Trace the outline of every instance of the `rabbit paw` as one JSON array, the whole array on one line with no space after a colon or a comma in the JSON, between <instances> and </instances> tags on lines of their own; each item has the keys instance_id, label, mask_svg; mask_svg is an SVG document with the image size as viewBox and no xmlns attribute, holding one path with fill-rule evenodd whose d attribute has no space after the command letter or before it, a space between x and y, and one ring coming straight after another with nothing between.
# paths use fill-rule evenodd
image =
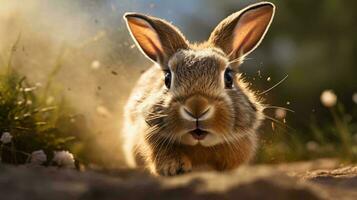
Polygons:
<instances>
[{"instance_id":1,"label":"rabbit paw","mask_svg":"<svg viewBox=\"0 0 357 200\"><path fill-rule=\"evenodd\" d=\"M182 158L174 158L166 160L162 162L156 166L156 170L157 174L164 176L172 176L186 173L191 171L192 169L192 165L189 159L185 157L180 157Z\"/></svg>"}]
</instances>

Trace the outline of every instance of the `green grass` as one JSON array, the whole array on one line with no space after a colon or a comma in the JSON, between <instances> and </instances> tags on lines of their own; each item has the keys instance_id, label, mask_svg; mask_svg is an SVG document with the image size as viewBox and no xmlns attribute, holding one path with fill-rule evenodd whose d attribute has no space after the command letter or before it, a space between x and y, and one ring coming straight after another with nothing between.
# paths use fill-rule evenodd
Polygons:
<instances>
[{"instance_id":1,"label":"green grass","mask_svg":"<svg viewBox=\"0 0 357 200\"><path fill-rule=\"evenodd\" d=\"M14 164L21 164L28 163L32 152L38 150L42 150L46 153L48 162L44 163L46 165L52 164L51 160L53 156L53 152L57 150L70 150L81 141L71 133L75 128L73 110L65 100L60 93L56 93L52 91L50 86L52 78L59 69L59 64L55 66L52 74L44 86L29 83L25 76L19 75L11 64L13 50L16 46L16 42L8 56L7 62L3 62L0 68L0 133L9 132L13 137L11 143L3 144L0 141L0 157L2 162Z\"/></svg>"},{"instance_id":2,"label":"green grass","mask_svg":"<svg viewBox=\"0 0 357 200\"><path fill-rule=\"evenodd\" d=\"M262 135L260 148L259 148L256 160L257 163L275 163L296 161L305 160L311 160L321 158L336 158L343 162L357 162L357 123L353 120L354 113L346 113L341 103L337 103L337 105L326 109L330 110L328 118L330 118L329 123L320 124L314 115L310 116L310 124L307 124L308 128L301 130L298 128L288 128L284 126L278 126L274 131L270 131Z\"/></svg>"}]
</instances>

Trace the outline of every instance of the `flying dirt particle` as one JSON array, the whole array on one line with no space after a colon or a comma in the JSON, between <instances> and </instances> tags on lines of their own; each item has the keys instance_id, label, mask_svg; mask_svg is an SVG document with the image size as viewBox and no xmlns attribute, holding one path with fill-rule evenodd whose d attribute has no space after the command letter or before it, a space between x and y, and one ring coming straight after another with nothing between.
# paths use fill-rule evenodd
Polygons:
<instances>
[{"instance_id":1,"label":"flying dirt particle","mask_svg":"<svg viewBox=\"0 0 357 200\"><path fill-rule=\"evenodd\" d=\"M133 44L130 46L130 49L136 48L134 47L137 45Z\"/></svg>"},{"instance_id":2,"label":"flying dirt particle","mask_svg":"<svg viewBox=\"0 0 357 200\"><path fill-rule=\"evenodd\" d=\"M97 106L96 110L97 114L101 116L107 118L105 117L110 117L111 115L111 114L106 107L102 106Z\"/></svg>"},{"instance_id":3,"label":"flying dirt particle","mask_svg":"<svg viewBox=\"0 0 357 200\"><path fill-rule=\"evenodd\" d=\"M97 86L97 89L100 90L102 89L101 86Z\"/></svg>"},{"instance_id":4,"label":"flying dirt particle","mask_svg":"<svg viewBox=\"0 0 357 200\"><path fill-rule=\"evenodd\" d=\"M271 77L268 77L267 80L269 83L271 81Z\"/></svg>"},{"instance_id":5,"label":"flying dirt particle","mask_svg":"<svg viewBox=\"0 0 357 200\"><path fill-rule=\"evenodd\" d=\"M111 73L116 76L119 74L115 71L113 70L112 70Z\"/></svg>"},{"instance_id":6,"label":"flying dirt particle","mask_svg":"<svg viewBox=\"0 0 357 200\"><path fill-rule=\"evenodd\" d=\"M262 78L261 73L261 71L259 70L256 72L258 73L258 77L261 78Z\"/></svg>"},{"instance_id":7,"label":"flying dirt particle","mask_svg":"<svg viewBox=\"0 0 357 200\"><path fill-rule=\"evenodd\" d=\"M101 64L98 60L94 60L91 64L91 68L94 70L96 70L100 68Z\"/></svg>"},{"instance_id":8,"label":"flying dirt particle","mask_svg":"<svg viewBox=\"0 0 357 200\"><path fill-rule=\"evenodd\" d=\"M283 121L284 124L286 124L286 118L284 118Z\"/></svg>"},{"instance_id":9,"label":"flying dirt particle","mask_svg":"<svg viewBox=\"0 0 357 200\"><path fill-rule=\"evenodd\" d=\"M288 101L285 103L288 105L290 105L290 102Z\"/></svg>"}]
</instances>

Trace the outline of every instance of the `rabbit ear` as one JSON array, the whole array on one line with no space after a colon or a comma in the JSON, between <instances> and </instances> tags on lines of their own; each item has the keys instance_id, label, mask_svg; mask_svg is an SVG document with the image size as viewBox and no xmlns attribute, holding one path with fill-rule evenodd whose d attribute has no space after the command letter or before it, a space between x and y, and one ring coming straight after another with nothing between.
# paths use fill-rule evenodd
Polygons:
<instances>
[{"instance_id":1,"label":"rabbit ear","mask_svg":"<svg viewBox=\"0 0 357 200\"><path fill-rule=\"evenodd\" d=\"M181 33L172 25L164 20L140 14L134 13L126 13L123 18L126 20L127 26L136 44L148 58L166 68L167 63L170 57L180 49L187 49L188 45L185 39Z\"/></svg>"},{"instance_id":2,"label":"rabbit ear","mask_svg":"<svg viewBox=\"0 0 357 200\"><path fill-rule=\"evenodd\" d=\"M222 21L214 30L209 38L209 42L215 46L221 48L230 58L232 60L248 55L251 52L257 47L264 37L272 21L274 15L275 9L274 4L267 2L260 3L254 4L242 10L231 15Z\"/></svg>"}]
</instances>

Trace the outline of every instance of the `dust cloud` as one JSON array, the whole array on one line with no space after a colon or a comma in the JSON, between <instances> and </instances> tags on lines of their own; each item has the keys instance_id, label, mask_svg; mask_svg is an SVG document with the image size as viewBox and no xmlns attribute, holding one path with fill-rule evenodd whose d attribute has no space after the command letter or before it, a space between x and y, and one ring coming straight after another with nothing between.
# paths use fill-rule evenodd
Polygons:
<instances>
[{"instance_id":1,"label":"dust cloud","mask_svg":"<svg viewBox=\"0 0 357 200\"><path fill-rule=\"evenodd\" d=\"M94 152L100 160L114 165L121 163L119 134L121 123L122 109L130 91L143 69L147 68L149 63L141 56L128 35L122 16L124 7L120 5L133 4L129 1L97 1L91 0L87 1L81 0L76 1L66 0L59 1L21 0L0 0L0 67L5 65L11 51L12 57L11 66L33 84L40 86L51 85L51 94L59 93L65 98L87 125L90 133L96 138L96 147Z\"/></svg>"}]
</instances>

